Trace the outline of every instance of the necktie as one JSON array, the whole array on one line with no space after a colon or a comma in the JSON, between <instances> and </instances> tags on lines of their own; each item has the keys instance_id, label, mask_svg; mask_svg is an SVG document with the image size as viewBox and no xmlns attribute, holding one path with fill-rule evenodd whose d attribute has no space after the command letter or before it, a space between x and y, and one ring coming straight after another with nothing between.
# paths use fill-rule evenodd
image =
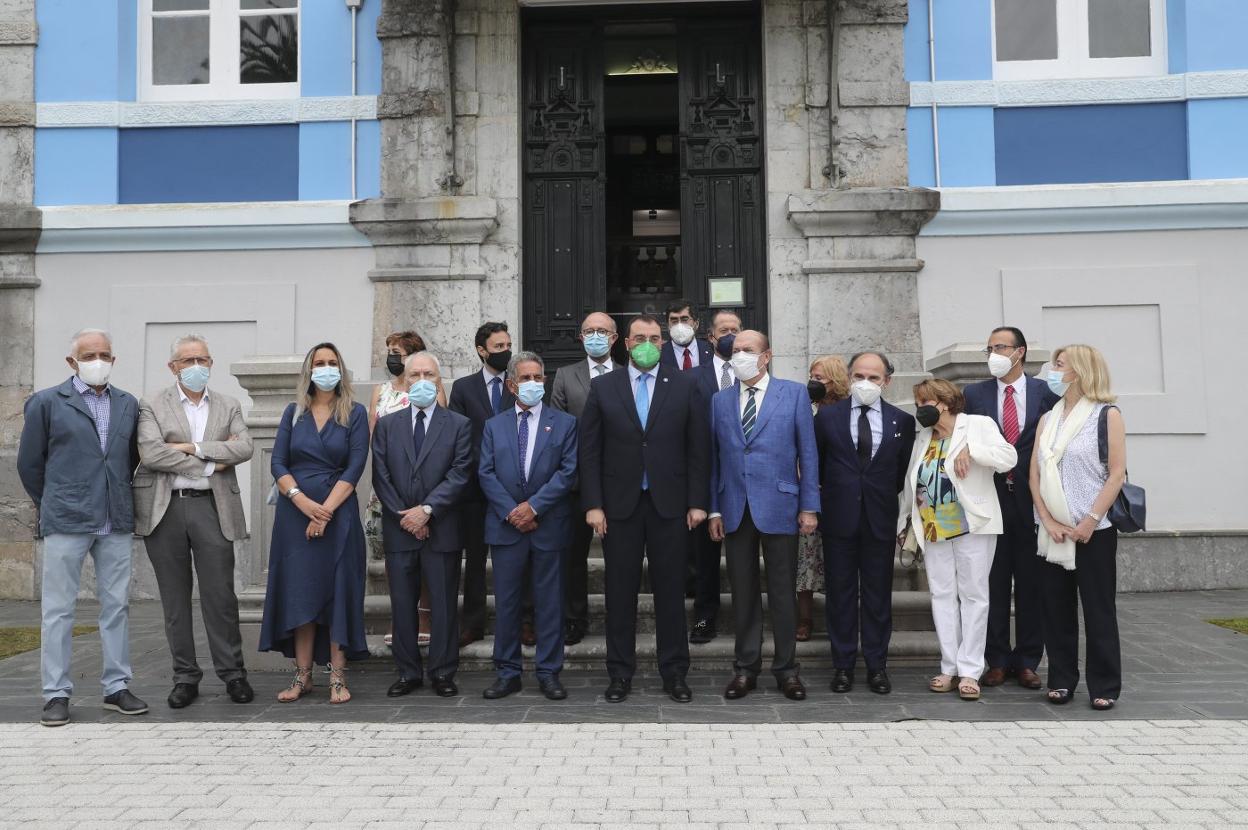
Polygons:
<instances>
[{"instance_id":1,"label":"necktie","mask_svg":"<svg viewBox=\"0 0 1248 830\"><path fill-rule=\"evenodd\" d=\"M413 438L414 458L419 460L421 450L425 434L425 426L426 414L424 410L418 410L413 431Z\"/></svg>"},{"instance_id":2,"label":"necktie","mask_svg":"<svg viewBox=\"0 0 1248 830\"><path fill-rule=\"evenodd\" d=\"M1002 425L1004 436L1011 445L1017 444L1020 432L1016 402L1014 397L1016 389L1012 386L1006 386L1004 392L1004 398L1002 406ZM1012 483L1014 476L1012 470L1007 476L1007 481Z\"/></svg>"},{"instance_id":3,"label":"necktie","mask_svg":"<svg viewBox=\"0 0 1248 830\"><path fill-rule=\"evenodd\" d=\"M748 397L742 417L742 427L744 435L747 439L750 437L756 421L756 402L755 395L758 390L754 387L747 387Z\"/></svg>"},{"instance_id":4,"label":"necktie","mask_svg":"<svg viewBox=\"0 0 1248 830\"><path fill-rule=\"evenodd\" d=\"M594 367L595 376L600 376L606 373L606 369L605 365L601 364L596 364Z\"/></svg>"},{"instance_id":5,"label":"necktie","mask_svg":"<svg viewBox=\"0 0 1248 830\"><path fill-rule=\"evenodd\" d=\"M863 405L859 407L860 411L858 418L857 452L860 464L864 468L870 463L872 455L872 446L873 442L871 428L868 418L868 406Z\"/></svg>"},{"instance_id":6,"label":"necktie","mask_svg":"<svg viewBox=\"0 0 1248 830\"><path fill-rule=\"evenodd\" d=\"M496 377L491 380L490 385L491 386L490 395L492 409L494 414L499 414L501 406L501 377Z\"/></svg>"},{"instance_id":7,"label":"necktie","mask_svg":"<svg viewBox=\"0 0 1248 830\"><path fill-rule=\"evenodd\" d=\"M650 403L648 387L649 374L643 373L638 378L635 402L638 416L644 431L647 421L649 407ZM648 477L644 471L644 456L643 459L643 471L642 490L648 490Z\"/></svg>"},{"instance_id":8,"label":"necktie","mask_svg":"<svg viewBox=\"0 0 1248 830\"><path fill-rule=\"evenodd\" d=\"M687 346L684 350L682 365L682 371L692 369L691 351Z\"/></svg>"},{"instance_id":9,"label":"necktie","mask_svg":"<svg viewBox=\"0 0 1248 830\"><path fill-rule=\"evenodd\" d=\"M518 431L519 457L519 463L522 487L527 487L526 457L529 434L529 429L528 420L531 413L527 411L520 412L520 423Z\"/></svg>"},{"instance_id":10,"label":"necktie","mask_svg":"<svg viewBox=\"0 0 1248 830\"><path fill-rule=\"evenodd\" d=\"M732 378L730 372L730 364L728 361L724 361L721 372L721 376L719 382L719 386L720 390L725 389L732 385Z\"/></svg>"}]
</instances>

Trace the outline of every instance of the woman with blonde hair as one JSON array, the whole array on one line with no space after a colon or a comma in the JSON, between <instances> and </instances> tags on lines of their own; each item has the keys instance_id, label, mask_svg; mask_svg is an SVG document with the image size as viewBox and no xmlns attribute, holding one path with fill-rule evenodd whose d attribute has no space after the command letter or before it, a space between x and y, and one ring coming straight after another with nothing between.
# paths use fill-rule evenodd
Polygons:
<instances>
[{"instance_id":1,"label":"woman with blonde hair","mask_svg":"<svg viewBox=\"0 0 1248 830\"><path fill-rule=\"evenodd\" d=\"M354 401L342 356L332 343L321 343L309 350L303 362L295 400L282 414L272 453L271 470L281 497L276 506L269 556L269 576L259 643L260 651L278 651L295 660L295 674L290 686L277 695L280 702L296 701L312 689L312 664L329 664L330 703L345 703L351 696L345 684L345 660L367 657L364 620L365 542L355 490L366 465L369 449L368 415L364 407Z\"/></svg>"},{"instance_id":2,"label":"woman with blonde hair","mask_svg":"<svg viewBox=\"0 0 1248 830\"><path fill-rule=\"evenodd\" d=\"M979 679L984 672L989 608L989 578L998 537L1003 531L1003 519L993 474L1008 472L1017 464L1017 454L991 417L966 414L963 392L946 379L927 379L912 388L920 430L916 436L901 498L898 531L904 545L908 527L924 557L931 593L932 613L941 652L941 672L928 682L932 692L950 692L956 684L962 700L978 700L981 694Z\"/></svg>"},{"instance_id":3,"label":"woman with blonde hair","mask_svg":"<svg viewBox=\"0 0 1248 830\"><path fill-rule=\"evenodd\" d=\"M798 623L796 640L804 642L809 641L813 628L813 592L825 590L822 537L817 530L809 535L799 535L799 554L796 586L797 590ZM843 359L835 355L822 355L811 362L809 371L808 392L811 399L812 416L820 407L832 404L847 397L849 393L849 379L847 367Z\"/></svg>"},{"instance_id":4,"label":"woman with blonde hair","mask_svg":"<svg viewBox=\"0 0 1248 830\"><path fill-rule=\"evenodd\" d=\"M1048 699L1055 704L1069 703L1078 684L1078 605L1082 606L1086 640L1087 683L1093 709L1111 710L1121 692L1121 656L1116 611L1116 532L1107 515L1126 478L1125 427L1111 391L1109 371L1101 352L1090 346L1076 344L1055 350L1046 380L1052 392L1062 399L1039 421L1030 475L1031 487L1038 525L1038 551L1042 558L1040 582L1046 648L1049 662ZM1107 462L1101 461L1100 426L1103 409L1105 413Z\"/></svg>"}]
</instances>

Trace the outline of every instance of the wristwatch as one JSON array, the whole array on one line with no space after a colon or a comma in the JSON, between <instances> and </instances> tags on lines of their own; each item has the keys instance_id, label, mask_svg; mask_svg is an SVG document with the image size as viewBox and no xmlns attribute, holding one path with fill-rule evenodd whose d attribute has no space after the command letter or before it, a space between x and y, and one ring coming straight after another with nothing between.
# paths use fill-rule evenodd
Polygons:
<instances>
[{"instance_id":1,"label":"wristwatch","mask_svg":"<svg viewBox=\"0 0 1248 830\"><path fill-rule=\"evenodd\" d=\"M1103 515L1099 515L1093 511L1089 510L1087 515L1094 519L1098 523L1103 520L1104 516Z\"/></svg>"},{"instance_id":2,"label":"wristwatch","mask_svg":"<svg viewBox=\"0 0 1248 830\"><path fill-rule=\"evenodd\" d=\"M421 508L427 516L431 516L433 511L431 506L426 504L427 505L421 505Z\"/></svg>"},{"instance_id":3,"label":"wristwatch","mask_svg":"<svg viewBox=\"0 0 1248 830\"><path fill-rule=\"evenodd\" d=\"M302 492L300 488L296 487L292 487L284 494L287 498L293 500L294 497Z\"/></svg>"}]
</instances>

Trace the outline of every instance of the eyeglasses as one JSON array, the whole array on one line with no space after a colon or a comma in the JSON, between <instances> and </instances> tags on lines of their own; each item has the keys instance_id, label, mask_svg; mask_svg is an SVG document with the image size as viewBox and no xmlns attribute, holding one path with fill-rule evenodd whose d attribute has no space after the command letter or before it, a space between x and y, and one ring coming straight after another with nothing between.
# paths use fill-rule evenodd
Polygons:
<instances>
[{"instance_id":1,"label":"eyeglasses","mask_svg":"<svg viewBox=\"0 0 1248 830\"><path fill-rule=\"evenodd\" d=\"M211 357L189 357L185 358L179 359L173 361L175 364L183 366L197 365L204 366L210 366L212 362Z\"/></svg>"},{"instance_id":2,"label":"eyeglasses","mask_svg":"<svg viewBox=\"0 0 1248 830\"><path fill-rule=\"evenodd\" d=\"M997 354L1004 354L1022 347L1003 344L996 344L982 350L982 354L986 355Z\"/></svg>"},{"instance_id":3,"label":"eyeglasses","mask_svg":"<svg viewBox=\"0 0 1248 830\"><path fill-rule=\"evenodd\" d=\"M581 330L581 335L584 337L595 335L609 336L614 333L604 328L595 328L593 329L585 329Z\"/></svg>"}]
</instances>

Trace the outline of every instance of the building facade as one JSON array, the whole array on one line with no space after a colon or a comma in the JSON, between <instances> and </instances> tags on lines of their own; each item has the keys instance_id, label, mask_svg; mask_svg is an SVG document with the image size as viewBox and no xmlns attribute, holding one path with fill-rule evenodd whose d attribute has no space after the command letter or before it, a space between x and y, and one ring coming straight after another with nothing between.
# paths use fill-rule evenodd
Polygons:
<instances>
[{"instance_id":1,"label":"building facade","mask_svg":"<svg viewBox=\"0 0 1248 830\"><path fill-rule=\"evenodd\" d=\"M114 378L124 389L147 394L168 382L166 348L189 327L209 337L218 365L214 386L247 399L266 369L322 340L336 341L357 378L382 378L384 334L415 327L455 376L477 368L471 334L483 319L509 320L516 340L558 364L578 354L575 333L585 312L605 308L621 321L686 296L705 311L729 306L772 335L778 374L800 380L812 355L883 348L899 367L892 394L904 403L911 383L929 371L960 377L987 375L973 349L996 324L1019 324L1040 349L1080 340L1101 346L1111 361L1131 436L1132 475L1149 488L1152 527L1180 534L1140 541L1155 566L1134 587L1248 584L1248 523L1232 488L1192 487L1222 473L1230 449L1248 461L1229 434L1248 392L1216 380L1248 290L1240 274L1248 235L1248 10L1237 0L822 0L608 4L499 0L0 0L0 239L0 595L37 596L38 548L12 461L26 394L63 379L65 341L84 325L111 329L119 358ZM264 471L254 471L250 490L263 493Z\"/></svg>"}]
</instances>

